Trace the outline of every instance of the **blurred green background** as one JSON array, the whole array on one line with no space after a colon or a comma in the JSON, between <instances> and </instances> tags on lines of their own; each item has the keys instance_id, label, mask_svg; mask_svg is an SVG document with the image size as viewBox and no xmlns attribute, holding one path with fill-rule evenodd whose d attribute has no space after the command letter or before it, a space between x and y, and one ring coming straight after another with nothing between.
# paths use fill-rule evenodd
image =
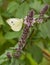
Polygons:
<instances>
[{"instance_id":1,"label":"blurred green background","mask_svg":"<svg viewBox=\"0 0 50 65\"><path fill-rule=\"evenodd\" d=\"M36 13L35 14L36 16L34 17L38 17L40 11L47 3L50 7L50 0L0 0L0 55L2 55L5 51L6 50L10 48L8 47L14 47L15 45L18 41L21 36L22 32L22 30L18 32L16 32L12 31L10 27L6 22L7 19L12 18L24 18L28 13L31 8L33 8L34 9ZM32 38L33 42L38 45L42 47L43 49L43 45L50 53L50 20L47 20L47 22L43 21L46 23L39 24L39 25L34 27L36 33L35 34ZM44 58L40 64L41 65L50 65L50 61L49 61ZM46 13L47 16L50 16L50 8L49 8ZM38 61L36 62L40 62L38 60L38 58L41 58L41 56L39 52L38 51L39 54L39 55L36 60ZM37 55L34 54L36 58ZM32 50L31 54L33 52ZM37 30L38 27L38 32ZM35 50L37 51L39 50Z\"/></svg>"}]
</instances>

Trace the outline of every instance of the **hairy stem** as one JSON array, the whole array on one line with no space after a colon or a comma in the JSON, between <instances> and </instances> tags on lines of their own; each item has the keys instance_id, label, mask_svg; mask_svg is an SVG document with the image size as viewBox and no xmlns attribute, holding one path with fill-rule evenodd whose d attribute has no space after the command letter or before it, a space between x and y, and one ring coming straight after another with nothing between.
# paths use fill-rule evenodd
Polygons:
<instances>
[{"instance_id":1,"label":"hairy stem","mask_svg":"<svg viewBox=\"0 0 50 65\"><path fill-rule=\"evenodd\" d=\"M50 59L50 53L45 49L41 49L43 53L44 57L45 57L49 59Z\"/></svg>"},{"instance_id":2,"label":"hairy stem","mask_svg":"<svg viewBox=\"0 0 50 65\"><path fill-rule=\"evenodd\" d=\"M21 38L18 43L17 53L15 55L16 57L20 57L21 53L21 51L24 47L26 44L26 39L27 39L29 34L29 30L31 26L33 19L34 12L35 11L31 10L28 15L26 19L27 24L25 26L23 30L23 34L22 34Z\"/></svg>"},{"instance_id":3,"label":"hairy stem","mask_svg":"<svg viewBox=\"0 0 50 65\"><path fill-rule=\"evenodd\" d=\"M39 18L38 18L34 21L40 22L38 23L42 23L44 18L44 15L47 11L49 7L47 4L43 7L45 8L42 8L41 12L40 10Z\"/></svg>"}]
</instances>

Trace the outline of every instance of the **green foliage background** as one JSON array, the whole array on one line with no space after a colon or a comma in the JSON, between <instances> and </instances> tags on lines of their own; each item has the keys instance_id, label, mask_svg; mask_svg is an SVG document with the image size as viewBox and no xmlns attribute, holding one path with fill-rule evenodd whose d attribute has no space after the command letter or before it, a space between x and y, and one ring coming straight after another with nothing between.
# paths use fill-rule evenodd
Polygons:
<instances>
[{"instance_id":1,"label":"green foliage background","mask_svg":"<svg viewBox=\"0 0 50 65\"><path fill-rule=\"evenodd\" d=\"M34 30L33 34L30 35L32 35L31 38L28 39L27 42L26 48L24 49L24 53L26 53L26 55L22 55L20 59L21 60L17 60L16 58L16 60L12 58L11 62L9 61L6 55L7 51L10 51L10 54L13 50L8 49L11 47L14 47L15 45L15 48L18 41L21 36L22 32L22 30L18 32L16 32L12 31L10 27L6 22L7 19L15 17L13 18L24 18L28 13L31 8L33 8L34 9L36 13L35 12L35 17L38 17L40 11L46 4L50 5L50 0L0 0L0 65L14 65L13 63L15 60L15 65L18 65L19 65L20 62L20 65L45 65L50 65L50 61L49 61L45 59L41 50L41 48L45 48L46 49L50 52L50 20L47 20L47 22L43 21L45 22L40 24L35 24L31 29L30 33L32 33L33 28ZM50 9L48 9L48 11L46 13L47 16L50 16Z\"/></svg>"}]
</instances>

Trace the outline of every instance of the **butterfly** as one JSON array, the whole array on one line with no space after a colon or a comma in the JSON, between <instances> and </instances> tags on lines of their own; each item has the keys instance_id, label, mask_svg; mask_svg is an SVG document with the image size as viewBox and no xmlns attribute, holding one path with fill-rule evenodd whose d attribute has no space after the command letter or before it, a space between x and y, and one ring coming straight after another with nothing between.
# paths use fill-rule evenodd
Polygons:
<instances>
[{"instance_id":1,"label":"butterfly","mask_svg":"<svg viewBox=\"0 0 50 65\"><path fill-rule=\"evenodd\" d=\"M15 18L9 18L11 19L7 19L6 21L10 26L13 31L20 31L22 27L23 23L23 19Z\"/></svg>"},{"instance_id":2,"label":"butterfly","mask_svg":"<svg viewBox=\"0 0 50 65\"><path fill-rule=\"evenodd\" d=\"M27 21L27 17L26 15L24 19L20 18L22 19L16 18L11 18L6 20L6 21L10 26L13 31L20 31L22 27L23 23L24 23L24 24L29 26L29 23L27 23L26 19ZM36 21L35 22L35 17L32 22L32 27L33 25Z\"/></svg>"}]
</instances>

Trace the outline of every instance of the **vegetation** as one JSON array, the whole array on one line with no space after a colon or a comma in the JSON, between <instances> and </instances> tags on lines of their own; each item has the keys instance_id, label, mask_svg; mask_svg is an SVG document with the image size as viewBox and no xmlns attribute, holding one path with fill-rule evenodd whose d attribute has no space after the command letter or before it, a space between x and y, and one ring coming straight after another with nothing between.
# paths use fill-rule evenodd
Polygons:
<instances>
[{"instance_id":1,"label":"vegetation","mask_svg":"<svg viewBox=\"0 0 50 65\"><path fill-rule=\"evenodd\" d=\"M0 0L0 65L50 65L50 0ZM21 30L16 32L12 30L10 26L7 24L6 20L10 18L16 18L23 19L23 22L26 21L26 23L23 23L23 26ZM34 21L34 17L35 19L35 24Z\"/></svg>"}]
</instances>

